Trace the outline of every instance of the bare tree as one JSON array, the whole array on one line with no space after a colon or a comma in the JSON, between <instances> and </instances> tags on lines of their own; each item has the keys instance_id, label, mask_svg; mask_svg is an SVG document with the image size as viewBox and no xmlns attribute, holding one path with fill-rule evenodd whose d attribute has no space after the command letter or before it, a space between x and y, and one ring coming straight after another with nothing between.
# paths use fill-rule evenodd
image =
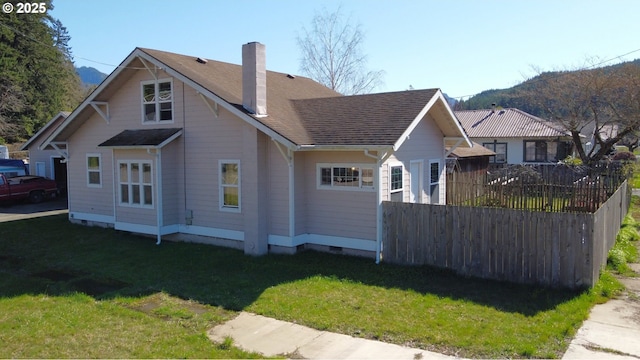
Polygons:
<instances>
[{"instance_id":1,"label":"bare tree","mask_svg":"<svg viewBox=\"0 0 640 360\"><path fill-rule=\"evenodd\" d=\"M540 73L538 79L539 83L528 92L528 100L545 111L545 116L558 124L571 134L577 152L583 163L588 165L598 162L610 153L616 143L640 130L640 66L631 63L612 67L548 73ZM584 135L593 143L588 148L583 145ZM614 128L618 131L610 131Z\"/></svg>"},{"instance_id":2,"label":"bare tree","mask_svg":"<svg viewBox=\"0 0 640 360\"><path fill-rule=\"evenodd\" d=\"M345 95L369 93L382 84L383 71L367 71L366 66L367 58L362 52L362 44L365 39L360 24L353 26L349 18L344 21L339 8L334 12L329 13L325 8L322 12L317 12L314 17L310 29L302 28L303 35L297 37L297 42L302 53L301 63L300 67L302 72L313 79L334 90Z\"/></svg>"}]
</instances>

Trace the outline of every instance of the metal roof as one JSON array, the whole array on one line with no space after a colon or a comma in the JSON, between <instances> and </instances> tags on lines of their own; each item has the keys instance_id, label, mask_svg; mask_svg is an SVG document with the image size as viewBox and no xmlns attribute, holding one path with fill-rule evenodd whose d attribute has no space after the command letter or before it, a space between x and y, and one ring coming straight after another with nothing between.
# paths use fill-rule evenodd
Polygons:
<instances>
[{"instance_id":1,"label":"metal roof","mask_svg":"<svg viewBox=\"0 0 640 360\"><path fill-rule=\"evenodd\" d=\"M558 125L514 108L508 108L504 109L492 109L457 111L454 112L470 138L546 138L571 137L570 133L561 129Z\"/></svg>"}]
</instances>

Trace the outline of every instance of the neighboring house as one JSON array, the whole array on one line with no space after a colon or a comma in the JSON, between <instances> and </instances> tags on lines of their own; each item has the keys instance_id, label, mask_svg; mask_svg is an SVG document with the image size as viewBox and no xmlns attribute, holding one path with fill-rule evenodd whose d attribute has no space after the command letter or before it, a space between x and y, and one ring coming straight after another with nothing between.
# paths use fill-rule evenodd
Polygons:
<instances>
[{"instance_id":1,"label":"neighboring house","mask_svg":"<svg viewBox=\"0 0 640 360\"><path fill-rule=\"evenodd\" d=\"M586 154L594 153L598 151L600 147L596 139L596 130L599 132L601 140L606 141L617 136L619 128L617 124L605 124L600 126L599 129L596 129L595 122L591 122L586 126L582 129L581 133L583 136L582 140L584 142L583 146Z\"/></svg>"},{"instance_id":2,"label":"neighboring house","mask_svg":"<svg viewBox=\"0 0 640 360\"><path fill-rule=\"evenodd\" d=\"M242 66L155 50L136 48L108 78L49 136L44 145L64 149L69 175L69 217L72 222L113 227L120 230L153 235L159 244L162 238L209 243L244 249L246 254L258 255L274 252L293 253L303 247L380 257L382 233L382 200L445 203L444 146L471 146L467 137L439 89L351 96L343 96L310 79L265 70L265 45L250 42L242 47Z\"/></svg>"},{"instance_id":3,"label":"neighboring house","mask_svg":"<svg viewBox=\"0 0 640 360\"><path fill-rule=\"evenodd\" d=\"M58 189L64 194L67 188L67 167L64 158L64 154L60 149L56 149L55 145L49 145L47 150L40 149L43 142L69 115L69 112L61 112L56 115L25 143L21 146L20 150L29 152L29 173L34 175L47 177L55 180L58 185Z\"/></svg>"},{"instance_id":4,"label":"neighboring house","mask_svg":"<svg viewBox=\"0 0 640 360\"><path fill-rule=\"evenodd\" d=\"M493 164L549 163L560 161L572 154L573 144L570 133L561 129L555 124L514 108L494 109L459 111L454 112L471 140L481 144L497 154L489 160Z\"/></svg>"}]
</instances>

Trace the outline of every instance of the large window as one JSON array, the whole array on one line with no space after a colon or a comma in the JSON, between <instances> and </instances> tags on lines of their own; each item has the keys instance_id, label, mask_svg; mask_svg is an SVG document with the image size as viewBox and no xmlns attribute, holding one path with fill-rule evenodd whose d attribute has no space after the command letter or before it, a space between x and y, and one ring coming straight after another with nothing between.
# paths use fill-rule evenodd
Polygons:
<instances>
[{"instance_id":1,"label":"large window","mask_svg":"<svg viewBox=\"0 0 640 360\"><path fill-rule=\"evenodd\" d=\"M119 187L120 205L136 207L153 207L153 187L152 164L148 161L118 161L119 176Z\"/></svg>"},{"instance_id":2,"label":"large window","mask_svg":"<svg viewBox=\"0 0 640 360\"><path fill-rule=\"evenodd\" d=\"M172 84L172 80L160 80L156 81L146 81L142 83L142 91L143 123L154 123L174 120L173 119L173 107Z\"/></svg>"},{"instance_id":3,"label":"large window","mask_svg":"<svg viewBox=\"0 0 640 360\"><path fill-rule=\"evenodd\" d=\"M393 192L398 192L403 190L403 167L402 165L399 165L395 166L391 166L389 171L390 175L390 191Z\"/></svg>"},{"instance_id":4,"label":"large window","mask_svg":"<svg viewBox=\"0 0 640 360\"><path fill-rule=\"evenodd\" d=\"M547 162L547 142L539 140L524 140L524 162Z\"/></svg>"},{"instance_id":5,"label":"large window","mask_svg":"<svg viewBox=\"0 0 640 360\"><path fill-rule=\"evenodd\" d=\"M494 141L489 143L483 143L483 146L488 149L494 151L496 155L490 157L490 163L506 163L507 155L507 143Z\"/></svg>"},{"instance_id":6,"label":"large window","mask_svg":"<svg viewBox=\"0 0 640 360\"><path fill-rule=\"evenodd\" d=\"M219 160L219 167L220 209L230 211L240 212L240 162L237 160Z\"/></svg>"},{"instance_id":7,"label":"large window","mask_svg":"<svg viewBox=\"0 0 640 360\"><path fill-rule=\"evenodd\" d=\"M374 170L373 166L357 164L345 165L347 164L318 164L318 188L327 188L349 190L357 190L362 189L369 190L374 188Z\"/></svg>"},{"instance_id":8,"label":"large window","mask_svg":"<svg viewBox=\"0 0 640 360\"><path fill-rule=\"evenodd\" d=\"M101 178L101 154L87 154L87 187L102 187Z\"/></svg>"}]
</instances>

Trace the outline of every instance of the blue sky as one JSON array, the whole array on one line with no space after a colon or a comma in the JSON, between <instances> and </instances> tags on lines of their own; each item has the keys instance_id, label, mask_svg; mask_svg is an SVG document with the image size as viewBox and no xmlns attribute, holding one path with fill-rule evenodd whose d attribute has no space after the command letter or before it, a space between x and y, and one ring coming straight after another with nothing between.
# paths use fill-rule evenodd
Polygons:
<instances>
[{"instance_id":1,"label":"blue sky","mask_svg":"<svg viewBox=\"0 0 640 360\"><path fill-rule=\"evenodd\" d=\"M410 88L440 88L450 96L457 97L472 95L484 90L510 87L537 73L532 69L553 70L582 67L587 58L597 57L601 61L612 59L607 65L640 58L640 0L555 0L452 0L448 1L418 0L182 0L54 0L50 14L63 22L72 38L70 42L77 66L90 66L108 74L137 46L174 52L239 64L242 44L256 40L267 46L267 69L299 75L300 53L295 39L304 27L309 27L314 14L323 8L333 11L341 5L342 13L356 23L360 23L365 34L363 48L368 57L367 67L372 70L385 70L384 85L376 91L400 91Z\"/></svg>"}]
</instances>

